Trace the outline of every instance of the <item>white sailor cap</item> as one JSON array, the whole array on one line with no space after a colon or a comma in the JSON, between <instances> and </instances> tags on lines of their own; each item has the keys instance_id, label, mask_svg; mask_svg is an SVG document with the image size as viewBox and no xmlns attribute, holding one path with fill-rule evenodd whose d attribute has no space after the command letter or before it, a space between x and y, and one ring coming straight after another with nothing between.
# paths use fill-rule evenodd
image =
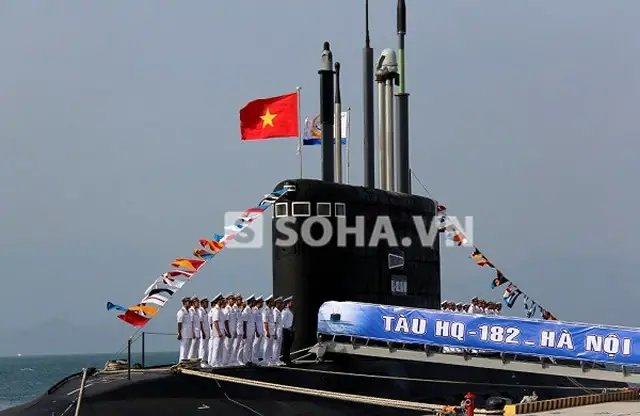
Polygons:
<instances>
[{"instance_id":1,"label":"white sailor cap","mask_svg":"<svg viewBox=\"0 0 640 416\"><path fill-rule=\"evenodd\" d=\"M206 297L202 297L200 300L200 302L208 302L208 298Z\"/></svg>"},{"instance_id":2,"label":"white sailor cap","mask_svg":"<svg viewBox=\"0 0 640 416\"><path fill-rule=\"evenodd\" d=\"M286 303L291 301L293 300L293 296L288 296L290 297L287 297L282 301Z\"/></svg>"},{"instance_id":3,"label":"white sailor cap","mask_svg":"<svg viewBox=\"0 0 640 416\"><path fill-rule=\"evenodd\" d=\"M263 300L263 299L261 295L259 296L258 296L254 299L258 302Z\"/></svg>"},{"instance_id":4,"label":"white sailor cap","mask_svg":"<svg viewBox=\"0 0 640 416\"><path fill-rule=\"evenodd\" d=\"M273 296L272 294L270 295L266 298L265 297L265 302L269 302L269 301L273 300Z\"/></svg>"},{"instance_id":5,"label":"white sailor cap","mask_svg":"<svg viewBox=\"0 0 640 416\"><path fill-rule=\"evenodd\" d=\"M448 303L448 301L447 300L443 300L441 303L441 306L447 305Z\"/></svg>"},{"instance_id":6,"label":"white sailor cap","mask_svg":"<svg viewBox=\"0 0 640 416\"><path fill-rule=\"evenodd\" d=\"M226 299L234 297L234 294L233 293L229 293L225 295L224 298Z\"/></svg>"},{"instance_id":7,"label":"white sailor cap","mask_svg":"<svg viewBox=\"0 0 640 416\"><path fill-rule=\"evenodd\" d=\"M280 296L279 296L275 298L275 302L278 303L282 302L283 300L284 299Z\"/></svg>"},{"instance_id":8,"label":"white sailor cap","mask_svg":"<svg viewBox=\"0 0 640 416\"><path fill-rule=\"evenodd\" d=\"M255 299L255 295L253 294L250 295L245 299L247 302Z\"/></svg>"},{"instance_id":9,"label":"white sailor cap","mask_svg":"<svg viewBox=\"0 0 640 416\"><path fill-rule=\"evenodd\" d=\"M477 297L473 297L471 300L473 301L478 300L480 299Z\"/></svg>"},{"instance_id":10,"label":"white sailor cap","mask_svg":"<svg viewBox=\"0 0 640 416\"><path fill-rule=\"evenodd\" d=\"M462 302L458 302L457 301L456 306L462 306L463 305Z\"/></svg>"},{"instance_id":11,"label":"white sailor cap","mask_svg":"<svg viewBox=\"0 0 640 416\"><path fill-rule=\"evenodd\" d=\"M212 300L212 302L216 302L220 300L222 298L222 294L220 291Z\"/></svg>"}]
</instances>

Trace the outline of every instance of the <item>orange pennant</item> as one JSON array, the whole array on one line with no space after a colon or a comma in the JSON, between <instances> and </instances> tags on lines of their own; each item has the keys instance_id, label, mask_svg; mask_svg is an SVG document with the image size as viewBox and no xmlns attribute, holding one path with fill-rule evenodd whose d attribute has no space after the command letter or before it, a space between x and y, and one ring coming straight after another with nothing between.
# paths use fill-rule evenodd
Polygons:
<instances>
[{"instance_id":1,"label":"orange pennant","mask_svg":"<svg viewBox=\"0 0 640 416\"><path fill-rule=\"evenodd\" d=\"M149 317L153 317L158 311L158 309L154 307L142 304L138 304L140 305L134 306L129 308L129 310L134 311L138 311Z\"/></svg>"},{"instance_id":2,"label":"orange pennant","mask_svg":"<svg viewBox=\"0 0 640 416\"><path fill-rule=\"evenodd\" d=\"M214 256L215 254L203 249L194 249L193 254L200 259L204 260L208 260Z\"/></svg>"},{"instance_id":3,"label":"orange pennant","mask_svg":"<svg viewBox=\"0 0 640 416\"><path fill-rule=\"evenodd\" d=\"M225 245L226 244L211 240L201 239L200 242L201 246L205 248L209 248L212 251L216 253L223 249Z\"/></svg>"},{"instance_id":4,"label":"orange pennant","mask_svg":"<svg viewBox=\"0 0 640 416\"><path fill-rule=\"evenodd\" d=\"M174 267L182 267L190 270L197 271L205 262L204 260L188 259L183 258L179 258L170 264Z\"/></svg>"}]
</instances>

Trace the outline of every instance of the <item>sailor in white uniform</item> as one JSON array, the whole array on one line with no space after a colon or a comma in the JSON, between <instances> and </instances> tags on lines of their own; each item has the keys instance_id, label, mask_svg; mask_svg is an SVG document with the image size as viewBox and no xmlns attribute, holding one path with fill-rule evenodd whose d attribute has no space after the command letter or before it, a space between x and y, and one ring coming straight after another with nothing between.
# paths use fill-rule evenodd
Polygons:
<instances>
[{"instance_id":1,"label":"sailor in white uniform","mask_svg":"<svg viewBox=\"0 0 640 416\"><path fill-rule=\"evenodd\" d=\"M221 362L223 345L223 341L225 336L223 316L221 307L224 300L221 293L212 299L214 306L211 310L209 318L211 325L212 338L211 339L211 350L209 358L209 363L211 367L220 367L222 363Z\"/></svg>"},{"instance_id":2,"label":"sailor in white uniform","mask_svg":"<svg viewBox=\"0 0 640 416\"><path fill-rule=\"evenodd\" d=\"M225 297L226 301L223 310L222 310L226 336L224 340L224 345L222 359L223 366L229 365L232 351L233 340L235 336L235 316L233 312L233 306L235 303L235 299L233 293L228 293Z\"/></svg>"},{"instance_id":3,"label":"sailor in white uniform","mask_svg":"<svg viewBox=\"0 0 640 416\"><path fill-rule=\"evenodd\" d=\"M274 315L273 311L274 303L274 298L272 294L264 300L266 301L266 307L262 311L262 320L264 327L265 334L263 342L263 365L272 365L273 344L276 337L274 323Z\"/></svg>"},{"instance_id":4,"label":"sailor in white uniform","mask_svg":"<svg viewBox=\"0 0 640 416\"><path fill-rule=\"evenodd\" d=\"M465 311L463 309L463 303L461 302L457 302L455 305L455 313L465 313ZM451 351L451 352L458 353L463 353L464 351L464 349L460 348L453 348L452 346Z\"/></svg>"},{"instance_id":5,"label":"sailor in white uniform","mask_svg":"<svg viewBox=\"0 0 640 416\"><path fill-rule=\"evenodd\" d=\"M282 311L283 307L283 298L278 296L275 300L275 305L273 309L274 324L275 334L275 339L273 340L272 353L272 362L276 365L283 365L284 363L280 360L280 356L281 348L283 340Z\"/></svg>"},{"instance_id":6,"label":"sailor in white uniform","mask_svg":"<svg viewBox=\"0 0 640 416\"><path fill-rule=\"evenodd\" d=\"M481 315L487 315L488 310L487 307L487 302L483 299L477 299L477 306L475 309L475 313ZM473 351L472 349L472 353L477 354L479 354L487 352L486 350L478 350L474 349Z\"/></svg>"},{"instance_id":7,"label":"sailor in white uniform","mask_svg":"<svg viewBox=\"0 0 640 416\"><path fill-rule=\"evenodd\" d=\"M180 342L180 351L179 358L180 362L187 360L191 344L194 337L194 332L192 315L190 314L189 309L191 305L191 300L188 296L182 299L182 307L177 313L177 338Z\"/></svg>"},{"instance_id":8,"label":"sailor in white uniform","mask_svg":"<svg viewBox=\"0 0 640 416\"><path fill-rule=\"evenodd\" d=\"M481 314L486 315L486 311L487 311L486 307L487 305L485 300L484 299L480 299L479 302L479 310L477 313Z\"/></svg>"},{"instance_id":9,"label":"sailor in white uniform","mask_svg":"<svg viewBox=\"0 0 640 416\"><path fill-rule=\"evenodd\" d=\"M501 316L502 314L502 303L498 303L497 305L496 303L495 315L497 316Z\"/></svg>"},{"instance_id":10,"label":"sailor in white uniform","mask_svg":"<svg viewBox=\"0 0 640 416\"><path fill-rule=\"evenodd\" d=\"M487 303L486 314L490 316L494 316L495 314L495 307L493 302L489 302Z\"/></svg>"},{"instance_id":11,"label":"sailor in white uniform","mask_svg":"<svg viewBox=\"0 0 640 416\"><path fill-rule=\"evenodd\" d=\"M218 298L219 294L211 298L211 309L210 309L207 317L207 321L209 324L209 330L211 331L211 335L209 338L209 357L208 361L210 367L213 360L213 342L216 337L216 331L213 325L213 316L214 310L218 302Z\"/></svg>"},{"instance_id":12,"label":"sailor in white uniform","mask_svg":"<svg viewBox=\"0 0 640 416\"><path fill-rule=\"evenodd\" d=\"M283 341L282 352L283 360L285 364L291 364L290 354L295 332L294 323L294 315L292 310L293 306L293 296L289 296L283 300L285 307L281 314L283 331Z\"/></svg>"},{"instance_id":13,"label":"sailor in white uniform","mask_svg":"<svg viewBox=\"0 0 640 416\"><path fill-rule=\"evenodd\" d=\"M448 308L449 302L448 300L443 300L441 303L441 311L446 312L448 312ZM449 347L443 346L442 349L443 353L447 353L450 352L449 349Z\"/></svg>"},{"instance_id":14,"label":"sailor in white uniform","mask_svg":"<svg viewBox=\"0 0 640 416\"><path fill-rule=\"evenodd\" d=\"M209 305L207 297L200 299L200 316L202 324L202 337L200 341L200 346L199 348L198 357L201 363L201 366L205 368L209 366L208 361L210 346L209 347L210 342L211 328L209 323L208 314L209 313L208 308Z\"/></svg>"},{"instance_id":15,"label":"sailor in white uniform","mask_svg":"<svg viewBox=\"0 0 640 416\"><path fill-rule=\"evenodd\" d=\"M479 313L479 300L477 297L473 297L475 298L472 298L472 302L468 310L468 313L471 314L475 314Z\"/></svg>"},{"instance_id":16,"label":"sailor in white uniform","mask_svg":"<svg viewBox=\"0 0 640 416\"><path fill-rule=\"evenodd\" d=\"M252 360L253 343L255 336L255 324L253 308L255 304L255 297L253 294L246 298L246 303L241 313L240 324L242 327L242 333L243 335L241 345L241 351L242 355L239 354L239 360L241 364L249 364Z\"/></svg>"},{"instance_id":17,"label":"sailor in white uniform","mask_svg":"<svg viewBox=\"0 0 640 416\"><path fill-rule=\"evenodd\" d=\"M446 311L448 306L448 302L447 300L443 300L441 303L441 308L440 310L444 312ZM448 347L442 347L442 351L443 353L448 352Z\"/></svg>"},{"instance_id":18,"label":"sailor in white uniform","mask_svg":"<svg viewBox=\"0 0 640 416\"><path fill-rule=\"evenodd\" d=\"M243 297L239 294L236 294L235 299L234 311L235 319L235 333L236 335L233 341L232 353L230 361L233 365L241 365L241 352L243 336L243 324L241 318L242 311L244 307Z\"/></svg>"},{"instance_id":19,"label":"sailor in white uniform","mask_svg":"<svg viewBox=\"0 0 640 416\"><path fill-rule=\"evenodd\" d=\"M255 336L253 343L252 354L252 363L258 364L262 357L264 333L264 327L262 319L262 309L264 302L261 296L257 296L255 306L253 307Z\"/></svg>"},{"instance_id":20,"label":"sailor in white uniform","mask_svg":"<svg viewBox=\"0 0 640 416\"><path fill-rule=\"evenodd\" d=\"M199 299L194 295L191 299L191 306L189 310L190 314L192 315L194 331L194 338L191 344L188 356L189 360L195 360L198 358L198 354L200 345L200 341L202 337L202 321L201 319Z\"/></svg>"}]
</instances>

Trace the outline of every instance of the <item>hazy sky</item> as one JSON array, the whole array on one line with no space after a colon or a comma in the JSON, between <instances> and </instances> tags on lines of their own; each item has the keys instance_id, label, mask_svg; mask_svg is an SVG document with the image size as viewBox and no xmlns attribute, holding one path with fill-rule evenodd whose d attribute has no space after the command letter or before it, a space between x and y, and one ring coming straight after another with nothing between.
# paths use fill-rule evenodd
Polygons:
<instances>
[{"instance_id":1,"label":"hazy sky","mask_svg":"<svg viewBox=\"0 0 640 416\"><path fill-rule=\"evenodd\" d=\"M362 183L361 51L363 44L363 1L309 0L162 1L156 0L93 2L74 0L55 2L16 0L0 2L0 249L4 276L0 297L0 328L33 328L55 318L105 335L100 350L116 350L132 329L104 309L107 300L127 306L137 303L146 287L175 257L188 256L199 240L223 229L223 212L248 208L284 178L297 176L296 140L240 143L238 111L248 100L291 92L302 85L302 113L314 116L318 107L318 70L323 40L330 40L335 59L342 63L342 104L353 108L351 183ZM638 264L638 157L640 81L640 4L636 1L445 1L408 0L407 88L411 95L411 166L432 193L454 215L475 217L475 242L513 281L562 319L637 326ZM235 291L267 293L271 290L271 248L227 251L215 259L184 289L183 294ZM472 264L468 249L444 248L442 266L444 298L464 301L475 294L498 301L503 290L490 290L491 273ZM373 0L371 8L372 42L376 52L396 45L394 0ZM176 301L148 325L149 330L174 330ZM305 148L305 175L319 177L320 148ZM79 330L84 347L62 340L61 350L96 349L89 333ZM0 353L14 354L1 345L10 332L0 330ZM523 315L521 301L512 313ZM31 349L49 352L46 344Z\"/></svg>"}]
</instances>

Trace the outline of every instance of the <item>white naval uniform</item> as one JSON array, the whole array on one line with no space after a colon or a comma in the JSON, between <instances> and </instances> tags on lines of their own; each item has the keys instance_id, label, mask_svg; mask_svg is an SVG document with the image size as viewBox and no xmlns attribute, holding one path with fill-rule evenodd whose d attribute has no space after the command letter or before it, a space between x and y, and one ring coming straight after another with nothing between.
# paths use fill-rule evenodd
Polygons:
<instances>
[{"instance_id":1,"label":"white naval uniform","mask_svg":"<svg viewBox=\"0 0 640 416\"><path fill-rule=\"evenodd\" d=\"M262 315L260 310L256 307L253 308L254 326L255 330L257 334L254 339L252 351L252 362L257 364L262 357L263 347L262 348L264 337L264 329L262 321Z\"/></svg>"},{"instance_id":2,"label":"white naval uniform","mask_svg":"<svg viewBox=\"0 0 640 416\"><path fill-rule=\"evenodd\" d=\"M281 348L283 340L283 331L282 312L277 307L273 307L273 311L274 325L276 337L273 341L272 352L272 362L277 364L281 363L280 356Z\"/></svg>"},{"instance_id":3,"label":"white naval uniform","mask_svg":"<svg viewBox=\"0 0 640 416\"><path fill-rule=\"evenodd\" d=\"M243 325L242 316L242 312L241 308L234 304L234 311L236 318L236 337L233 343L233 354L231 360L234 364L239 365L243 364L243 357L242 352L244 341L243 337L244 337Z\"/></svg>"},{"instance_id":4,"label":"white naval uniform","mask_svg":"<svg viewBox=\"0 0 640 416\"><path fill-rule=\"evenodd\" d=\"M210 333L210 337L208 347L209 348L208 355L208 359L207 361L210 366L211 364L213 355L212 351L213 347L213 341L215 330L213 326L213 313L215 306L212 306L207 315L207 322Z\"/></svg>"},{"instance_id":5,"label":"white naval uniform","mask_svg":"<svg viewBox=\"0 0 640 416\"><path fill-rule=\"evenodd\" d=\"M281 325L283 329L287 329L291 330L293 325L293 320L294 316L293 313L290 308L286 307L281 312Z\"/></svg>"},{"instance_id":6,"label":"white naval uniform","mask_svg":"<svg viewBox=\"0 0 640 416\"><path fill-rule=\"evenodd\" d=\"M445 353L455 353L456 351L456 347L444 346L442 348L442 352ZM450 313L454 313L455 311L456 310L451 310L448 306L442 310L445 312Z\"/></svg>"},{"instance_id":7,"label":"white naval uniform","mask_svg":"<svg viewBox=\"0 0 640 416\"><path fill-rule=\"evenodd\" d=\"M268 365L273 363L272 357L273 353L273 346L276 336L274 322L274 316L272 308L268 307L265 307L262 312L262 319L263 323L267 325L269 337L265 335L263 343L263 363Z\"/></svg>"},{"instance_id":8,"label":"white naval uniform","mask_svg":"<svg viewBox=\"0 0 640 416\"><path fill-rule=\"evenodd\" d=\"M188 356L189 360L193 360L197 358L200 345L201 337L201 316L199 310L196 310L193 306L188 310L192 317L194 332L194 338L190 346L189 354Z\"/></svg>"},{"instance_id":9,"label":"white naval uniform","mask_svg":"<svg viewBox=\"0 0 640 416\"><path fill-rule=\"evenodd\" d=\"M201 361L201 363L207 363L210 349L210 338L211 330L209 324L208 314L206 310L202 307L200 307L200 318L202 322L202 326L204 330L204 334L205 338L200 340L200 345L198 355L198 357Z\"/></svg>"},{"instance_id":10,"label":"white naval uniform","mask_svg":"<svg viewBox=\"0 0 640 416\"><path fill-rule=\"evenodd\" d=\"M239 321L239 329L246 321L246 336L242 340L242 356L240 357L240 361L245 364L252 361L253 342L255 337L255 323L253 309L247 305L241 313L241 318Z\"/></svg>"},{"instance_id":11,"label":"white naval uniform","mask_svg":"<svg viewBox=\"0 0 640 416\"><path fill-rule=\"evenodd\" d=\"M180 351L179 360L182 361L188 359L188 356L191 344L193 340L194 333L193 326L193 318L187 309L183 306L177 313L177 323L182 323L181 334L180 347Z\"/></svg>"},{"instance_id":12,"label":"white naval uniform","mask_svg":"<svg viewBox=\"0 0 640 416\"><path fill-rule=\"evenodd\" d=\"M221 359L220 363L222 366L226 366L228 361L229 355L229 341L231 338L230 327L228 332L227 327L229 323L229 314L230 308L228 305L220 310L222 326L221 328L224 336L221 345Z\"/></svg>"},{"instance_id":13,"label":"white naval uniform","mask_svg":"<svg viewBox=\"0 0 640 416\"><path fill-rule=\"evenodd\" d=\"M226 338L224 343L225 347L224 354L224 365L229 365L234 364L235 359L234 356L234 343L237 336L237 316L234 308L235 306L231 306L227 305L224 310L226 318L228 322L229 332L230 337Z\"/></svg>"},{"instance_id":14,"label":"white naval uniform","mask_svg":"<svg viewBox=\"0 0 640 416\"><path fill-rule=\"evenodd\" d=\"M213 367L219 367L222 363L221 359L222 357L224 334L224 327L223 314L221 308L217 305L210 311L210 318L212 335L211 342L211 351L209 359L209 364ZM219 334L215 327L215 322L217 322L219 327Z\"/></svg>"}]
</instances>

